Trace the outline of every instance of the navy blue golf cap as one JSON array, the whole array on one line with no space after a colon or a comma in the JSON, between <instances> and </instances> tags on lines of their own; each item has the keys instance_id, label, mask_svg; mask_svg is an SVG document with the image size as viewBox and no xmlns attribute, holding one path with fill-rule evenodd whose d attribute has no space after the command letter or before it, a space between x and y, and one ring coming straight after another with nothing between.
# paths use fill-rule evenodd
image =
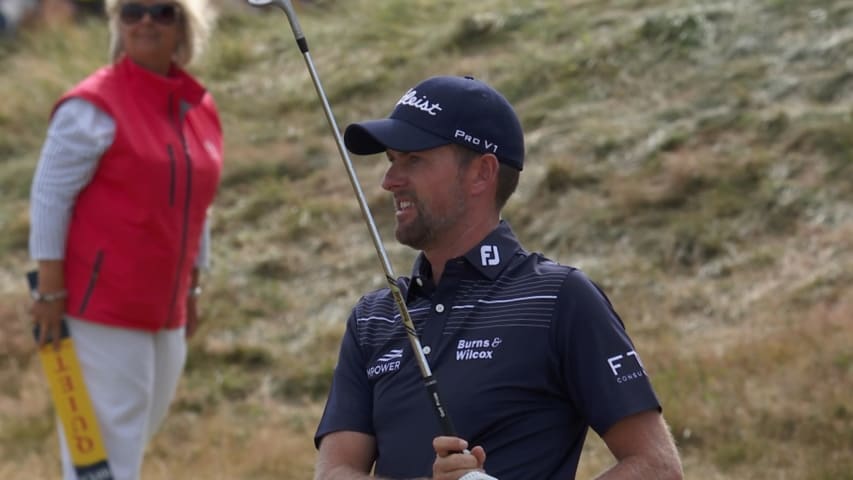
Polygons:
<instances>
[{"instance_id":1,"label":"navy blue golf cap","mask_svg":"<svg viewBox=\"0 0 853 480\"><path fill-rule=\"evenodd\" d=\"M389 149L405 152L421 151L453 143L481 153L494 153L500 162L522 171L524 156L524 140L520 123L511 105L500 93L485 83L470 77L438 76L423 81L403 94L388 118L367 121L351 124L345 130L344 141L347 148L354 154L365 155L379 153Z\"/></svg>"}]
</instances>

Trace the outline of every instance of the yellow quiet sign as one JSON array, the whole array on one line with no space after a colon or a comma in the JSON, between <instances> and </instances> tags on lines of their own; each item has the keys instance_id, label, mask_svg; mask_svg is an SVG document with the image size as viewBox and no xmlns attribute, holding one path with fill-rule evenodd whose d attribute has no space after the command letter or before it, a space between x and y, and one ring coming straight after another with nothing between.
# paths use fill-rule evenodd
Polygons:
<instances>
[{"instance_id":1,"label":"yellow quiet sign","mask_svg":"<svg viewBox=\"0 0 853 480\"><path fill-rule=\"evenodd\" d=\"M57 414L62 425L69 451L79 480L109 480L113 478L109 468L106 452L93 408L82 375L76 355L72 338L67 335L67 329L63 328L63 334L58 351L49 343L40 349L39 354Z\"/></svg>"},{"instance_id":2,"label":"yellow quiet sign","mask_svg":"<svg viewBox=\"0 0 853 480\"><path fill-rule=\"evenodd\" d=\"M57 415L61 424L74 468L78 480L113 480L106 452L91 400L88 394L74 346L67 324L63 318L61 323L59 349L54 348L51 337L39 350L39 355ZM29 271L26 276L31 291L38 291L38 276L36 271ZM36 342L39 338L39 329L37 324L33 331Z\"/></svg>"}]
</instances>

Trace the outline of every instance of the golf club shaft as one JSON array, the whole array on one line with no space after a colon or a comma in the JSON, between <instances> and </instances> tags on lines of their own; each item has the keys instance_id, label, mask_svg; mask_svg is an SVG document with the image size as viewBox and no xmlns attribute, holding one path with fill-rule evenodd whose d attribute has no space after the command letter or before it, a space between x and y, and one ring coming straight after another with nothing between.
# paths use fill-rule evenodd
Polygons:
<instances>
[{"instance_id":1,"label":"golf club shaft","mask_svg":"<svg viewBox=\"0 0 853 480\"><path fill-rule=\"evenodd\" d=\"M376 251L382 265L388 286L400 313L403 324L412 347L415 359L420 369L425 385L441 424L443 435L456 436L455 428L440 398L436 380L433 376L404 299L402 292L397 284L393 270L367 202L340 132L311 57L307 43L290 0L276 0L276 4L285 11L296 41L302 53L316 91L320 99L327 120L335 138L337 147L343 161L351 184L357 198L362 215L366 222Z\"/></svg>"}]
</instances>

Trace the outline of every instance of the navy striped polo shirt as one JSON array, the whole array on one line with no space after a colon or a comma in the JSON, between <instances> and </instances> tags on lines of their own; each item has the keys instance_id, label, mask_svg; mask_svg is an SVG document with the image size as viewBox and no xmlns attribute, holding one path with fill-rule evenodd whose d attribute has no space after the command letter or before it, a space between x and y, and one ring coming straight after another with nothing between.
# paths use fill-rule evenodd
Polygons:
<instances>
[{"instance_id":1,"label":"navy striped polo shirt","mask_svg":"<svg viewBox=\"0 0 853 480\"><path fill-rule=\"evenodd\" d=\"M485 472L504 480L528 478L573 478L588 427L602 434L623 417L661 407L620 318L603 292L578 269L561 265L523 249L505 221L465 256L448 261L439 284L431 282L431 267L422 254L416 260L411 279L401 278L409 309L445 405L460 437L486 449ZM376 437L378 453L374 474L391 478L430 477L435 456L431 440L442 433L393 299L387 288L364 295L353 309L346 328L326 407L314 439L317 446L325 434L343 430L361 432Z\"/></svg>"}]
</instances>

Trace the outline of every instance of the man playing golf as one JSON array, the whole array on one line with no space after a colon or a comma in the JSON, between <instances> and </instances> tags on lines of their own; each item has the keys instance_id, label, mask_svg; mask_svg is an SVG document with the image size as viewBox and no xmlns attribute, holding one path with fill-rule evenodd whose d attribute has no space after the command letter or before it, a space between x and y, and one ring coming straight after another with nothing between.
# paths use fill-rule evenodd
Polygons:
<instances>
[{"instance_id":1,"label":"man playing golf","mask_svg":"<svg viewBox=\"0 0 853 480\"><path fill-rule=\"evenodd\" d=\"M443 435L429 396L425 394L415 355L388 288L366 294L358 301L349 318L326 407L314 439L319 451L315 479L399 478L472 479L574 479L586 433L590 427L604 440L616 461L599 479L681 479L680 459L640 357L605 294L580 271L524 250L507 222L501 220L501 210L516 187L524 162L524 141L520 124L507 99L483 82L467 77L432 77L404 93L389 118L352 124L345 130L344 141L349 151L363 155L384 152L390 162L381 186L394 196L397 241L421 251L408 278L400 279L407 306L423 346L422 352L439 382L444 404L459 436Z\"/></svg>"}]
</instances>

